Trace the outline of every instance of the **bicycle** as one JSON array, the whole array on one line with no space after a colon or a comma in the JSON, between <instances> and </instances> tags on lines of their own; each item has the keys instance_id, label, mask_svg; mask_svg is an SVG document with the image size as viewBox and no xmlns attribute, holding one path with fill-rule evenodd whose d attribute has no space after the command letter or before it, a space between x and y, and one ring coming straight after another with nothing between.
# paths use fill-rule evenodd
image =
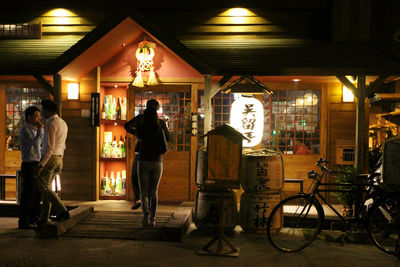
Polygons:
<instances>
[{"instance_id":1,"label":"bicycle","mask_svg":"<svg viewBox=\"0 0 400 267\"><path fill-rule=\"evenodd\" d=\"M355 215L350 218L345 218L320 194L319 185L326 185L321 182L325 174L333 172L326 167L328 161L321 158L317 161L316 165L322 170L322 174L312 171L307 173L308 178L313 179L309 193L302 193L284 199L274 207L267 221L267 237L271 244L277 249L284 252L297 252L309 246L316 238L321 231L324 223L325 217L324 210L320 201L321 199L343 222L348 231L363 229L366 231L369 238L378 248L387 253L392 254L399 255L400 242L399 236L400 228L400 196L393 194L386 194L375 178L380 175L376 170L368 176L366 187L363 191L365 196L355 209ZM352 193L358 190L350 189Z\"/></svg>"}]
</instances>

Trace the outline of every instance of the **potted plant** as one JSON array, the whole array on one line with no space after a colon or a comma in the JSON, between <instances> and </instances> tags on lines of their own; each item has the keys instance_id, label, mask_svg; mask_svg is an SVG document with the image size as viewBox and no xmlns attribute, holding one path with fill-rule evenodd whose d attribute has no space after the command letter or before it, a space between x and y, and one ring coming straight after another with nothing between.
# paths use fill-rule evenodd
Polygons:
<instances>
[{"instance_id":1,"label":"potted plant","mask_svg":"<svg viewBox=\"0 0 400 267\"><path fill-rule=\"evenodd\" d=\"M343 204L343 208L342 215L348 217L353 215L353 205L356 198L355 193L350 191L356 187L355 182L357 176L356 171L354 167L349 165L341 165L335 170L336 183L341 184L337 188L340 190L348 190L350 192L343 191L333 192L333 195L337 198L339 202Z\"/></svg>"}]
</instances>

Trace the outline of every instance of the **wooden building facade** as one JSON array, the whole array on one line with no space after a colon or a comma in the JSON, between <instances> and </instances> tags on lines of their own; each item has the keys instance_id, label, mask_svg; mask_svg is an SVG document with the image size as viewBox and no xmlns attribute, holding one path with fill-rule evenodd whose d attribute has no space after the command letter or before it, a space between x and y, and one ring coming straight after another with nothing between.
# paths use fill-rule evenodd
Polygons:
<instances>
[{"instance_id":1,"label":"wooden building facade","mask_svg":"<svg viewBox=\"0 0 400 267\"><path fill-rule=\"evenodd\" d=\"M386 10L371 1L287 1L278 3L248 4L247 9L232 9L228 6L196 6L178 5L173 8L164 4L152 8L115 3L100 7L86 3L79 6L66 5L62 9L47 5L28 10L10 6L0 21L0 59L3 63L0 67L0 140L0 173L14 173L20 167L20 155L9 136L15 136L22 118L11 117L15 112L8 93L20 90L40 88L44 96L50 97L61 104L61 115L69 126L62 178L62 198L72 200L133 199L130 181L131 165L134 155L134 137L127 134L128 155L122 160L102 159L101 151L105 131L115 131L118 138L126 134L112 127L121 127L124 121L100 121L100 127L92 127L89 117L92 93L99 93L101 105L106 94L114 94L127 99L127 119L133 118L144 106L146 99L157 98L161 104L162 110L159 115L166 119L173 138L171 149L164 157L164 172L159 191L160 201L178 201L193 200L196 192L195 177L196 150L202 145L201 134L228 121L233 95L220 93L222 88L243 75L252 75L274 91L275 95L261 97L265 109L270 108L271 114L265 115L269 123L260 148L278 149L284 153L284 169L286 178L304 179L306 172L314 168L318 157L328 158L332 165L342 164L339 154L352 149L356 152L357 121L361 115L368 119L368 95L356 93L371 85L369 93L378 91L381 84L393 81L399 76L400 62L396 57L377 48L374 44L381 28L387 29L387 25L371 26ZM143 39L155 43L154 67L159 84L155 86L146 86L147 75L143 75L145 87L132 86L137 70L136 48ZM126 171L127 191L125 197L103 197L101 189L101 178L113 168ZM342 102L343 77L347 75L354 76L365 82L349 89L362 99L352 103ZM308 143L311 154L296 154L292 146L297 139ZM79 82L79 100L68 100L67 89L70 82ZM15 185L11 179L7 185L7 198L15 196ZM291 104L302 108L300 119L288 111ZM284 192L292 193L298 190L296 184L285 184ZM198 132L193 132L193 115L198 119ZM296 132L291 128L290 123L300 125L302 130ZM23 103L37 103L35 99ZM310 95L311 103L305 103ZM369 126L366 118L364 127ZM279 105L286 105L281 111ZM306 123L312 124L308 130Z\"/></svg>"}]
</instances>

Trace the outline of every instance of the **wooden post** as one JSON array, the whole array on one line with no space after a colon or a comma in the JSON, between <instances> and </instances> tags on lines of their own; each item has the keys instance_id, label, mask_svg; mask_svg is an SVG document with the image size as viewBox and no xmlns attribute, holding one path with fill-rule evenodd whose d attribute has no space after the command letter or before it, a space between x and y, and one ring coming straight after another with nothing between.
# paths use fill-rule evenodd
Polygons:
<instances>
[{"instance_id":1,"label":"wooden post","mask_svg":"<svg viewBox=\"0 0 400 267\"><path fill-rule=\"evenodd\" d=\"M197 187L195 182L196 176L195 169L196 171L196 160L198 141L198 134L191 136L191 143L190 164L190 173L189 190L189 194L188 198L190 201L194 201L197 190ZM198 116L198 111L197 113L198 107L197 99L198 97L198 85L196 84L192 84L191 87L191 115Z\"/></svg>"},{"instance_id":2,"label":"wooden post","mask_svg":"<svg viewBox=\"0 0 400 267\"><path fill-rule=\"evenodd\" d=\"M357 106L356 119L356 142L355 165L357 173L364 173L366 165L366 148L368 144L366 141L365 134L366 129L365 110L366 86L366 79L365 75L359 75L357 84L358 92Z\"/></svg>"},{"instance_id":3,"label":"wooden post","mask_svg":"<svg viewBox=\"0 0 400 267\"><path fill-rule=\"evenodd\" d=\"M206 133L211 130L211 125L212 107L211 100L212 96L212 92L211 75L209 74L208 73L205 77L204 99L205 108L204 113L204 133Z\"/></svg>"},{"instance_id":4,"label":"wooden post","mask_svg":"<svg viewBox=\"0 0 400 267\"><path fill-rule=\"evenodd\" d=\"M54 99L58 106L58 112L57 112L60 117L62 117L62 109L61 104L62 106L61 95L61 75L57 74L54 74L53 77Z\"/></svg>"}]
</instances>

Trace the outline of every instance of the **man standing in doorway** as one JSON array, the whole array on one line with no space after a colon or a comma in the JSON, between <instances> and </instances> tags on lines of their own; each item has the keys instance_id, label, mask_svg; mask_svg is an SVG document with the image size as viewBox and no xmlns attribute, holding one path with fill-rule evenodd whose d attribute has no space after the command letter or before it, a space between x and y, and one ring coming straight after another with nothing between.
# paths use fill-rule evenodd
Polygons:
<instances>
[{"instance_id":1,"label":"man standing in doorway","mask_svg":"<svg viewBox=\"0 0 400 267\"><path fill-rule=\"evenodd\" d=\"M46 118L45 129L42 148L42 157L39 166L37 181L39 189L41 192L43 201L40 219L40 223L44 224L48 222L50 210L53 205L54 211L55 209L56 216L55 220L60 221L69 219L69 212L56 193L51 190L51 185L57 173L60 173L63 167L63 158L68 129L66 122L57 115L57 105L54 101L48 100L43 100L41 103L43 110L44 117Z\"/></svg>"},{"instance_id":2,"label":"man standing in doorway","mask_svg":"<svg viewBox=\"0 0 400 267\"><path fill-rule=\"evenodd\" d=\"M40 213L40 194L38 190L35 186L35 174L37 173L39 162L41 158L41 150L43 131L41 121L40 110L34 106L30 106L25 111L25 122L21 128L19 134L19 140L22 159L21 169L22 183L22 191L19 208L19 214L18 229L32 229Z\"/></svg>"}]
</instances>

